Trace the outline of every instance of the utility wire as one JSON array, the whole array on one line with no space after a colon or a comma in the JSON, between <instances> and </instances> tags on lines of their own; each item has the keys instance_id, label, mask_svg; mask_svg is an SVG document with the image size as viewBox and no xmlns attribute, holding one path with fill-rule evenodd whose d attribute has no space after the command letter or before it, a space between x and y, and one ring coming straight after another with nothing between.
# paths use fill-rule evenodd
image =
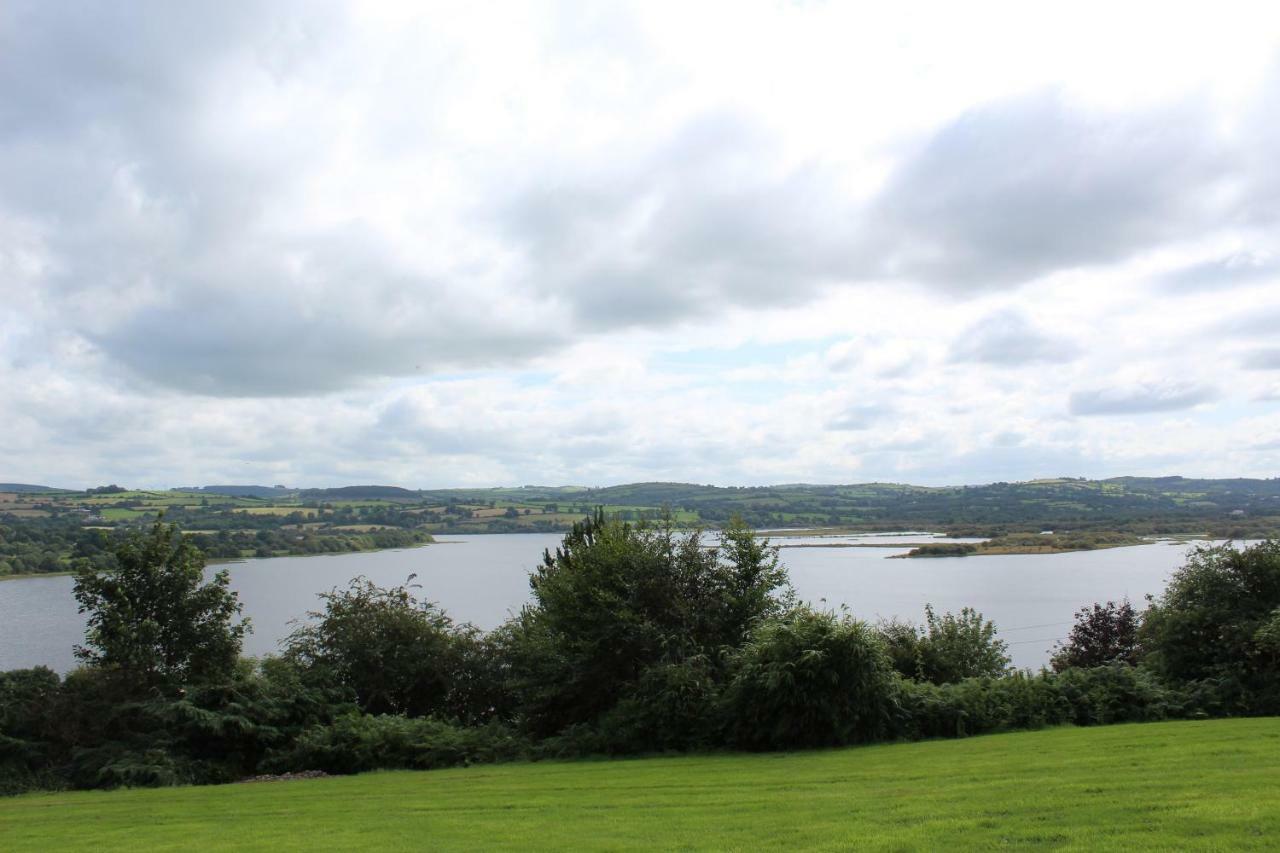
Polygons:
<instances>
[{"instance_id":1,"label":"utility wire","mask_svg":"<svg viewBox=\"0 0 1280 853\"><path fill-rule=\"evenodd\" d=\"M1006 632L1035 629L1033 628L1053 627L1074 624L1071 622L1061 622L1059 623L1047 623L1029 626L1025 626L1012 628L998 628L998 632Z\"/></svg>"}]
</instances>

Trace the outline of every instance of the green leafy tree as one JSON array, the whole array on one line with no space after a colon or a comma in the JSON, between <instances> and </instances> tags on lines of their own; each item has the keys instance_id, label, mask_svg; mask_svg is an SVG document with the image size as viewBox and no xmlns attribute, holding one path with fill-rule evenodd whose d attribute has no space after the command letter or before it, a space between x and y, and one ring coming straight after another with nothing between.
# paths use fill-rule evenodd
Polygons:
<instances>
[{"instance_id":1,"label":"green leafy tree","mask_svg":"<svg viewBox=\"0 0 1280 853\"><path fill-rule=\"evenodd\" d=\"M237 620L241 607L224 568L205 582L203 555L176 527L157 521L147 534L136 533L115 548L115 567L105 570L82 566L75 577L74 592L81 613L87 614L86 644L76 648L76 656L92 667L117 673L136 686L216 680L229 676L237 661L248 620Z\"/></svg>"},{"instance_id":2,"label":"green leafy tree","mask_svg":"<svg viewBox=\"0 0 1280 853\"><path fill-rule=\"evenodd\" d=\"M938 684L953 683L966 678L1001 676L1007 672L1010 662L1006 643L998 638L994 624L972 608L963 608L959 614L947 613L939 616L930 605L926 605L926 620L923 627L899 621L882 623L879 629L895 668L906 677Z\"/></svg>"},{"instance_id":3,"label":"green leafy tree","mask_svg":"<svg viewBox=\"0 0 1280 853\"><path fill-rule=\"evenodd\" d=\"M778 613L790 594L786 576L774 550L738 520L725 527L719 547L704 547L700 533L676 534L669 516L658 526L636 526L606 517L601 511L576 525L553 555L550 551L530 577L534 601L502 632L524 721L538 734L554 734L570 724L592 722L626 696L633 696L646 669L701 658L700 669L720 672L726 649L739 645L761 619Z\"/></svg>"},{"instance_id":4,"label":"green leafy tree","mask_svg":"<svg viewBox=\"0 0 1280 853\"><path fill-rule=\"evenodd\" d=\"M308 614L312 619L295 630L286 643L286 656L308 669L313 680L345 686L354 692L361 710L374 714L483 716L483 709L473 709L467 695L485 696L483 688L468 678L471 658L480 656L481 639L470 626L456 626L446 613L430 602L419 602L408 584L383 589L364 577L352 579L347 588L321 594L325 609Z\"/></svg>"},{"instance_id":5,"label":"green leafy tree","mask_svg":"<svg viewBox=\"0 0 1280 853\"><path fill-rule=\"evenodd\" d=\"M751 749L769 749L814 747L872 740L884 734L890 722L893 702L893 668L881 637L868 624L842 615L800 607L782 617L764 622L755 630L747 643L733 656L733 676L726 689L724 707L727 714L730 739L739 746Z\"/></svg>"},{"instance_id":6,"label":"green leafy tree","mask_svg":"<svg viewBox=\"0 0 1280 853\"><path fill-rule=\"evenodd\" d=\"M1280 711L1280 666L1276 654L1276 612L1280 605L1280 542L1269 540L1240 550L1229 545L1197 548L1174 574L1163 595L1153 602L1143 618L1143 647L1149 651L1145 660L1166 678L1185 681L1212 679L1239 687L1241 705L1254 710Z\"/></svg>"}]
</instances>

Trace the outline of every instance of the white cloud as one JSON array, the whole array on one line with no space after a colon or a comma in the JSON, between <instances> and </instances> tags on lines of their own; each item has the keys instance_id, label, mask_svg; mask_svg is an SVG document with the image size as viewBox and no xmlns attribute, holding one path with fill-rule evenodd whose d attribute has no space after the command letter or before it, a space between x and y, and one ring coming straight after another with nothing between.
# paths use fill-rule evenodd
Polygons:
<instances>
[{"instance_id":1,"label":"white cloud","mask_svg":"<svg viewBox=\"0 0 1280 853\"><path fill-rule=\"evenodd\" d=\"M1058 473L1272 474L1253 425L1273 417L1280 171L1275 166L1280 20L1269 8L1078 4L1066 15L1022 4L859 7L842 4L535 4L494 9L465 3L148 4L70 9L18 1L0 10L0 480L66 483L379 482L420 485L673 479L724 482L872 479L985 480ZM1162 435L1158 454L1132 422Z\"/></svg>"}]
</instances>

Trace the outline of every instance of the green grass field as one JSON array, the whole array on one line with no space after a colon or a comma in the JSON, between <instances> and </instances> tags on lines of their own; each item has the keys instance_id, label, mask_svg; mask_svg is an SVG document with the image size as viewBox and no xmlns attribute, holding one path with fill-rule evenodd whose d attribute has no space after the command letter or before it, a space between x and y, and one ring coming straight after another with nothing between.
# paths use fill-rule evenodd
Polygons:
<instances>
[{"instance_id":1,"label":"green grass field","mask_svg":"<svg viewBox=\"0 0 1280 853\"><path fill-rule=\"evenodd\" d=\"M0 801L0 847L6 850L433 849L872 849L877 850L1027 848L1086 850L1157 849L1275 849L1280 840L1280 718L1057 729L974 738L814 752L487 766L435 772L392 772L318 780L173 789L28 795Z\"/></svg>"}]
</instances>

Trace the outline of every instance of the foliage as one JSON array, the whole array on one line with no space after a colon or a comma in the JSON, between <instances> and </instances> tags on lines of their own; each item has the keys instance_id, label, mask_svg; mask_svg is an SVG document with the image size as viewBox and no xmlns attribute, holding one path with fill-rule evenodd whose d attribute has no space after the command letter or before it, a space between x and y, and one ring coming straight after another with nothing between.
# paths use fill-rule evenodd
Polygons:
<instances>
[{"instance_id":1,"label":"foliage","mask_svg":"<svg viewBox=\"0 0 1280 853\"><path fill-rule=\"evenodd\" d=\"M1280 606L1280 541L1268 541L1240 549L1228 545L1198 548L1190 554L1185 565L1174 573L1163 595L1153 603L1144 616L1142 635L1148 663L1165 678L1178 681L1212 679L1234 683L1241 695L1244 706L1258 713L1280 713L1280 667L1274 642L1276 611Z\"/></svg>"},{"instance_id":2,"label":"foliage","mask_svg":"<svg viewBox=\"0 0 1280 853\"><path fill-rule=\"evenodd\" d=\"M1137 616L1127 602L1085 607L1052 672L1009 672L1006 648L990 622L971 609L940 615L927 605L924 626L892 621L873 628L844 614L795 606L775 549L738 521L726 528L715 548L664 525L632 525L597 513L576 526L532 575L533 603L499 629L484 635L416 597L409 583L386 590L361 577L323 596L324 608L293 632L284 657L242 662L235 658L244 624L231 624L239 608L221 573L202 585L202 561L186 539L162 524L117 545L110 572L81 571L75 589L89 616L87 666L62 678L45 668L0 673L0 791L225 782L266 770L348 773L377 768L431 768L508 759L736 748L786 749L900 738L954 737L1067 723L1082 725L1269 712L1280 705L1280 547L1198 549L1146 614L1141 631L1145 655L1133 665Z\"/></svg>"},{"instance_id":3,"label":"foliage","mask_svg":"<svg viewBox=\"0 0 1280 853\"><path fill-rule=\"evenodd\" d=\"M873 740L885 734L890 718L892 695L892 666L879 635L867 624L836 613L799 607L780 618L763 623L733 658L731 679L725 690L724 704L732 744L749 749L771 749L824 746Z\"/></svg>"},{"instance_id":4,"label":"foliage","mask_svg":"<svg viewBox=\"0 0 1280 853\"><path fill-rule=\"evenodd\" d=\"M156 522L148 535L135 534L115 549L115 568L104 572L85 567L76 575L74 592L82 613L87 613L86 647L77 647L76 655L91 666L116 671L138 686L161 682L190 683L226 677L234 666L248 622L235 620L241 609L225 570L217 572L207 584L203 577L204 559L176 527Z\"/></svg>"},{"instance_id":5,"label":"foliage","mask_svg":"<svg viewBox=\"0 0 1280 853\"><path fill-rule=\"evenodd\" d=\"M698 532L678 536L669 524L657 527L635 526L597 515L575 526L554 555L548 552L530 579L534 600L504 632L502 641L512 668L512 686L523 722L534 735L549 736L570 726L595 721L625 698L636 698L647 670L700 657L714 674L721 670L725 649L736 647L760 620L778 612L789 590L785 572L778 564L776 552L739 522L724 530L720 547L704 548Z\"/></svg>"},{"instance_id":6,"label":"foliage","mask_svg":"<svg viewBox=\"0 0 1280 853\"><path fill-rule=\"evenodd\" d=\"M1114 662L1103 666L1070 668L1061 671L1051 680L1072 710L1069 721L1079 725L1099 725L1126 722L1142 722L1196 714L1195 702L1159 681L1151 671L1119 662Z\"/></svg>"},{"instance_id":7,"label":"foliage","mask_svg":"<svg viewBox=\"0 0 1280 853\"><path fill-rule=\"evenodd\" d=\"M790 754L738 754L563 764L521 763L424 773L388 772L289 783L184 788L165 791L101 792L0 799L0 835L7 853L72 849L116 851L228 848L311 849L569 850L588 847L621 850L840 850L1036 850L1267 850L1280 835L1280 795L1275 784L1277 722L1272 718L1085 728L1068 727L987 737Z\"/></svg>"},{"instance_id":8,"label":"foliage","mask_svg":"<svg viewBox=\"0 0 1280 853\"><path fill-rule=\"evenodd\" d=\"M1139 658L1139 634L1140 618L1128 600L1124 600L1118 604L1113 601L1082 608L1078 612L1066 643L1057 650L1052 659L1052 666L1057 672L1072 667L1097 667L1117 662L1135 664Z\"/></svg>"},{"instance_id":9,"label":"foliage","mask_svg":"<svg viewBox=\"0 0 1280 853\"><path fill-rule=\"evenodd\" d=\"M495 722L482 726L465 727L432 718L407 718L402 716L349 713L326 725L312 727L301 734L287 749L272 757L264 766L268 770L286 771L319 770L333 774L349 774L375 769L429 769L517 759L527 752L527 744L507 728Z\"/></svg>"},{"instance_id":10,"label":"foliage","mask_svg":"<svg viewBox=\"0 0 1280 853\"><path fill-rule=\"evenodd\" d=\"M896 735L909 738L958 737L1016 729L1031 729L1064 722L1069 718L1069 707L1053 682L1041 676L1017 672L1003 678L982 677L941 684L900 679L897 685Z\"/></svg>"},{"instance_id":11,"label":"foliage","mask_svg":"<svg viewBox=\"0 0 1280 853\"><path fill-rule=\"evenodd\" d=\"M346 589L336 589L321 595L325 609L309 614L311 620L298 627L286 641L286 656L306 669L312 682L345 686L353 692L360 708L369 714L402 714L415 717L436 714L470 718L485 717L485 710L469 707L472 700L487 701L486 692L467 680L468 663L482 655L476 631L469 626L456 626L446 614L431 602L418 602L407 584L385 589L362 577L353 579Z\"/></svg>"},{"instance_id":12,"label":"foliage","mask_svg":"<svg viewBox=\"0 0 1280 853\"><path fill-rule=\"evenodd\" d=\"M46 667L0 672L0 796L39 787L60 787L49 768L53 758L54 745L49 740L51 722L50 712L54 707L60 684L58 675Z\"/></svg>"},{"instance_id":13,"label":"foliage","mask_svg":"<svg viewBox=\"0 0 1280 853\"><path fill-rule=\"evenodd\" d=\"M267 752L292 742L302 731L355 709L339 688L308 685L289 661L270 659L260 662L242 661L225 681L139 693L114 670L80 669L61 679L43 668L0 674L0 790L11 792L33 788L79 788L229 782L254 772Z\"/></svg>"},{"instance_id":14,"label":"foliage","mask_svg":"<svg viewBox=\"0 0 1280 853\"><path fill-rule=\"evenodd\" d=\"M585 490L566 486L420 491L374 486L303 490L253 485L148 491L71 492L0 483L0 575L71 571L75 560L103 560L103 542L155 519L160 512L187 529L207 556L220 559L354 551L424 544L434 532L564 531L592 506L604 506L612 516L626 521L657 520L665 513L684 526L724 526L736 517L760 527L840 526L859 530L944 529L955 535L990 537L984 545L932 543L922 551L940 556L1016 551L1088 548L1133 543L1140 536L1180 533L1225 538L1259 538L1280 532L1280 480L1195 480L1175 478L1062 479L937 488L893 484L809 485L731 488L672 483L644 483Z\"/></svg>"},{"instance_id":15,"label":"foliage","mask_svg":"<svg viewBox=\"0 0 1280 853\"><path fill-rule=\"evenodd\" d=\"M972 608L963 608L959 615L948 613L938 616L930 605L926 605L926 621L922 627L896 620L881 623L878 627L885 642L895 669L904 676L939 684L955 682L966 678L995 677L1005 673L1010 663L1006 644L997 638L995 625Z\"/></svg>"}]
</instances>

